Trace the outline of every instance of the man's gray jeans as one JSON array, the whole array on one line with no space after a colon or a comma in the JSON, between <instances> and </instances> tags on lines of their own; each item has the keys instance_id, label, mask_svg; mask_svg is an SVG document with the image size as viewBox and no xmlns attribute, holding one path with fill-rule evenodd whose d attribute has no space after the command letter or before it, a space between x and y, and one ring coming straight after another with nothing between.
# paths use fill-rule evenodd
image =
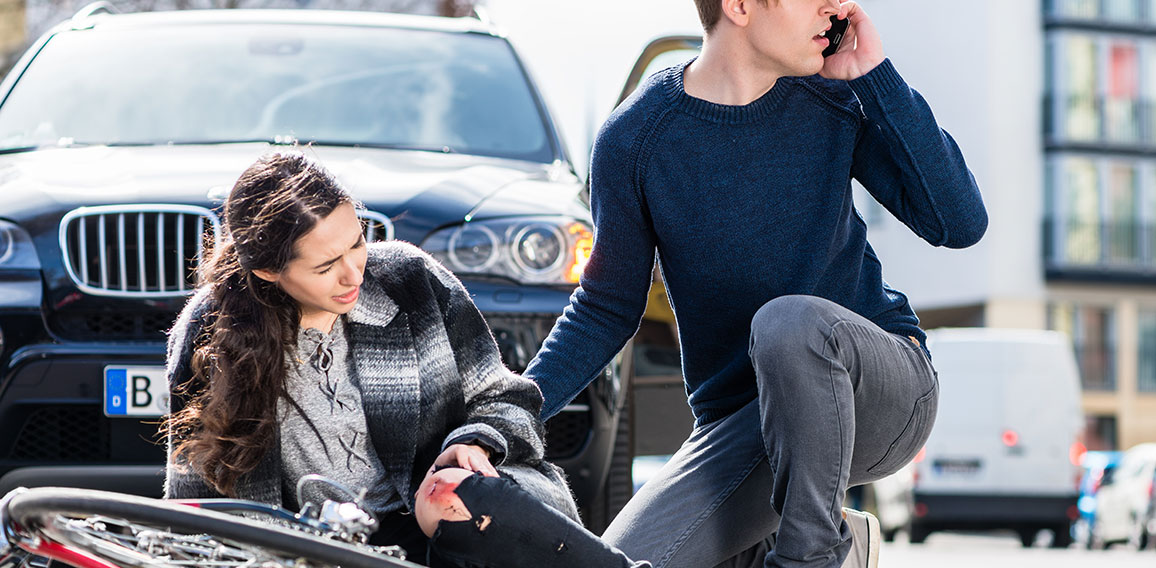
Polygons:
<instances>
[{"instance_id":1,"label":"man's gray jeans","mask_svg":"<svg viewBox=\"0 0 1156 568\"><path fill-rule=\"evenodd\" d=\"M886 332L870 321L830 301L810 296L783 296L767 303L753 316L750 353L758 383L759 397L727 417L697 427L667 465L639 491L606 531L603 538L635 560L651 560L656 568L705 568L714 566L839 567L850 548L850 533L840 514L846 488L889 476L911 460L923 446L934 423L938 399L938 381L927 354L913 339Z\"/></svg>"}]
</instances>

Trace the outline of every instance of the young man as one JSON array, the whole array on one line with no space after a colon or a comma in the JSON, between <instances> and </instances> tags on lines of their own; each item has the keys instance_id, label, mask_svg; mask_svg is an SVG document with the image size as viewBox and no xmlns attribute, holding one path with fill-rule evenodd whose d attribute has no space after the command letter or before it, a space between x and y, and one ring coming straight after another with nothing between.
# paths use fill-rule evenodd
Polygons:
<instances>
[{"instance_id":1,"label":"young man","mask_svg":"<svg viewBox=\"0 0 1156 568\"><path fill-rule=\"evenodd\" d=\"M687 392L697 422L691 436L664 469L628 505L603 536L633 558L651 560L655 567L766 566L876 566L879 528L873 518L841 507L847 486L867 483L895 472L919 451L934 421L939 388L917 319L905 296L883 282L879 260L866 240L866 227L853 206L850 180L855 178L896 217L934 246L965 247L979 241L988 224L980 193L955 142L938 127L927 105L885 58L878 33L860 5L834 0L696 0L706 33L700 57L655 75L613 113L598 135L591 159L591 201L596 229L593 255L570 304L525 374L538 382L545 397L544 417L553 415L584 387L636 331L644 310L656 250L678 324ZM851 23L839 53L823 58L830 15Z\"/></svg>"}]
</instances>

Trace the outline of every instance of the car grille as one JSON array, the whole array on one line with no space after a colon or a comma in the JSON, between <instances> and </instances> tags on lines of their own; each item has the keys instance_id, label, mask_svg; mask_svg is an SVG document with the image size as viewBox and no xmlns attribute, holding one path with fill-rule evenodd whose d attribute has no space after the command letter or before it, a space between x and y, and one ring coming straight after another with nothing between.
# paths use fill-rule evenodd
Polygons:
<instances>
[{"instance_id":1,"label":"car grille","mask_svg":"<svg viewBox=\"0 0 1156 568\"><path fill-rule=\"evenodd\" d=\"M44 406L30 413L21 427L9 458L15 460L23 460L41 462L107 462L110 451L110 434L107 420L103 419L98 406Z\"/></svg>"},{"instance_id":2,"label":"car grille","mask_svg":"<svg viewBox=\"0 0 1156 568\"><path fill-rule=\"evenodd\" d=\"M546 422L546 446L545 457L550 460L556 460L574 457L581 453L585 448L590 438L592 425L587 392L583 391L570 405Z\"/></svg>"},{"instance_id":3,"label":"car grille","mask_svg":"<svg viewBox=\"0 0 1156 568\"><path fill-rule=\"evenodd\" d=\"M178 314L169 312L151 312L137 313L115 312L58 312L52 316L52 327L59 338L75 341L119 341L128 340L161 341L165 340L167 331L171 328Z\"/></svg>"},{"instance_id":4,"label":"car grille","mask_svg":"<svg viewBox=\"0 0 1156 568\"><path fill-rule=\"evenodd\" d=\"M194 206L157 204L147 205L84 207L68 213L61 222L60 237L66 271L74 283L84 292L95 295L129 297L170 297L188 294L196 285L196 271L208 244L219 240L221 235L220 220L211 210ZM364 225L367 242L392 240L395 229L387 216L373 211L359 210L358 214Z\"/></svg>"},{"instance_id":5,"label":"car grille","mask_svg":"<svg viewBox=\"0 0 1156 568\"><path fill-rule=\"evenodd\" d=\"M136 297L169 297L187 294L195 285L196 268L209 239L217 240L220 235L220 222L215 214L202 207L174 205L131 205L118 206L84 207L68 213L61 222L60 238L66 270L73 281L82 291L93 295Z\"/></svg>"}]
</instances>

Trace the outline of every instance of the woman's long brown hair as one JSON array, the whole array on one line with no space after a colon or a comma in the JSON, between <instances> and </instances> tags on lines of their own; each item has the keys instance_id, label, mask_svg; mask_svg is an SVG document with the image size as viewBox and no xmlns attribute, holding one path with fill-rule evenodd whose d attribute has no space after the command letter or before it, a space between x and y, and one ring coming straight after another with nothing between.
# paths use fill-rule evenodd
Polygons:
<instances>
[{"instance_id":1,"label":"woman's long brown hair","mask_svg":"<svg viewBox=\"0 0 1156 568\"><path fill-rule=\"evenodd\" d=\"M280 273L295 256L294 244L337 207L354 201L327 171L300 153L279 153L264 156L242 173L226 201L224 213L225 236L199 271L200 286L208 286L215 311L206 318L208 324L197 339L191 363L193 377L187 384L179 385L175 394L188 400L184 407L167 418L162 429L171 437L174 448L171 467L191 467L223 495L234 496L238 480L257 466L276 441L278 398L287 397L285 355L295 347L300 316L298 304L277 286L258 277L252 272L258 268Z\"/></svg>"}]
</instances>

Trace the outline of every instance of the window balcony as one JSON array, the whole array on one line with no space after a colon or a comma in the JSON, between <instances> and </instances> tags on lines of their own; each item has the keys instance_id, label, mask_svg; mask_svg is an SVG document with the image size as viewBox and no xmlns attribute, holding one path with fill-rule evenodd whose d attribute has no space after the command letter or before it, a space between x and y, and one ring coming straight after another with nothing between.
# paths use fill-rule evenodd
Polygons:
<instances>
[{"instance_id":1,"label":"window balcony","mask_svg":"<svg viewBox=\"0 0 1156 568\"><path fill-rule=\"evenodd\" d=\"M1044 28L1064 28L1114 32L1147 34L1156 33L1156 4L1149 0L1045 0L1044 13Z\"/></svg>"},{"instance_id":2,"label":"window balcony","mask_svg":"<svg viewBox=\"0 0 1156 568\"><path fill-rule=\"evenodd\" d=\"M1043 108L1044 136L1046 151L1073 151L1148 156L1156 156L1156 105L1152 100L1112 97L1094 97L1079 95L1051 94L1045 97Z\"/></svg>"},{"instance_id":3,"label":"window balcony","mask_svg":"<svg viewBox=\"0 0 1156 568\"><path fill-rule=\"evenodd\" d=\"M1156 224L1129 222L1090 222L1077 220L1048 218L1043 223L1043 248L1045 277L1049 280L1068 280L1152 284L1156 283Z\"/></svg>"}]
</instances>

